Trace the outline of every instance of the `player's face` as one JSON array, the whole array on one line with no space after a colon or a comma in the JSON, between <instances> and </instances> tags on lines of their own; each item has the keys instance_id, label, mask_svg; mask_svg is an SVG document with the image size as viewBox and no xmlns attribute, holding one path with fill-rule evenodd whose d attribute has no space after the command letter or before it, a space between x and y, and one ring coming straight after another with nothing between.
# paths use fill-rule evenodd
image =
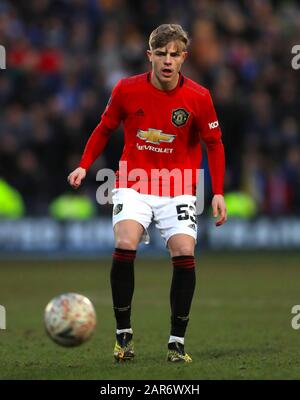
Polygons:
<instances>
[{"instance_id":1,"label":"player's face","mask_svg":"<svg viewBox=\"0 0 300 400\"><path fill-rule=\"evenodd\" d=\"M160 48L157 48L151 51L147 51L148 57L152 64L153 78L154 82L163 88L165 87L172 88L176 86L178 79L178 74L185 59L187 55L187 52L182 50L180 44L176 42L172 41L165 46Z\"/></svg>"}]
</instances>

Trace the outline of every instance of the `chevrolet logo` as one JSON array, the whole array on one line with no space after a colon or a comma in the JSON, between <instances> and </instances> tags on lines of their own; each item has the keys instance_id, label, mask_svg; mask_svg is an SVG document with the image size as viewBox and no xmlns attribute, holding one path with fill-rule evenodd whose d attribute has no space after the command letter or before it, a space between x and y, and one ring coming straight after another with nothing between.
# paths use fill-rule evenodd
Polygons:
<instances>
[{"instance_id":1,"label":"chevrolet logo","mask_svg":"<svg viewBox=\"0 0 300 400\"><path fill-rule=\"evenodd\" d=\"M175 139L176 135L168 134L164 133L160 130L149 128L148 131L140 130L139 128L137 135L140 139L144 140L147 142L155 144L159 144L161 142L165 142L170 143Z\"/></svg>"}]
</instances>

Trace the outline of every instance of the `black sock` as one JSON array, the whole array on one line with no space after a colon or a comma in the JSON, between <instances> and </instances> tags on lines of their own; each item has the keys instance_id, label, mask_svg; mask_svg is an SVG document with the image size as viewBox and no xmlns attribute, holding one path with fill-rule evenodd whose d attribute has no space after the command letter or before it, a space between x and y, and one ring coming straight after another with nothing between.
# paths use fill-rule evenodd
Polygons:
<instances>
[{"instance_id":1,"label":"black sock","mask_svg":"<svg viewBox=\"0 0 300 400\"><path fill-rule=\"evenodd\" d=\"M188 325L190 309L194 292L196 280L195 269L195 260L194 256L178 256L172 257L173 269L173 275L170 294L171 314L171 335L173 336L184 337L187 326Z\"/></svg>"},{"instance_id":2,"label":"black sock","mask_svg":"<svg viewBox=\"0 0 300 400\"><path fill-rule=\"evenodd\" d=\"M112 293L114 311L117 324L117 329L126 329L131 327L131 323L130 319L131 313L131 305L134 289L134 262L136 254L136 250L127 250L116 248L113 254L113 259L110 277Z\"/></svg>"}]
</instances>

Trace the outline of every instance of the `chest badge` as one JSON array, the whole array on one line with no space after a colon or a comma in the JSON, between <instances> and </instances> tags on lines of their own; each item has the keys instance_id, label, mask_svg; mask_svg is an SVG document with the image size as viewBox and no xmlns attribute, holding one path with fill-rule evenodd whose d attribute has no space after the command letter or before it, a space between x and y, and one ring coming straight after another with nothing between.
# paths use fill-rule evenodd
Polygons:
<instances>
[{"instance_id":1,"label":"chest badge","mask_svg":"<svg viewBox=\"0 0 300 400\"><path fill-rule=\"evenodd\" d=\"M184 125L187 121L190 114L189 112L182 108L179 108L172 111L172 122L175 126L179 127Z\"/></svg>"}]
</instances>

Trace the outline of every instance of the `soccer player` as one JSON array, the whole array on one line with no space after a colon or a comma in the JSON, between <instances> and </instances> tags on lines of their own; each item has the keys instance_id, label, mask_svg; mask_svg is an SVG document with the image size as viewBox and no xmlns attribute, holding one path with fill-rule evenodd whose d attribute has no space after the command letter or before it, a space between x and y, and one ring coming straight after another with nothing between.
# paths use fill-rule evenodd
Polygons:
<instances>
[{"instance_id":1,"label":"soccer player","mask_svg":"<svg viewBox=\"0 0 300 400\"><path fill-rule=\"evenodd\" d=\"M114 312L116 320L116 342L113 355L117 361L128 360L134 358L133 333L131 325L131 305L134 289L134 263L139 242L147 240L147 229L153 218L169 251L173 266L173 274L170 292L171 326L166 359L171 362L192 362L191 357L185 352L184 341L196 281L194 252L197 234L197 223L195 215L197 172L201 162L201 139L206 143L213 192L212 207L217 226L222 225L227 219L223 191L225 160L220 128L209 91L181 74L180 69L187 56L188 36L181 26L176 24L163 24L154 30L150 35L147 55L152 66L151 72L145 73L120 80L113 89L111 97L99 123L91 134L78 167L68 177L70 185L75 189L79 187L89 168L103 150L112 132L123 122L125 141L121 162L126 163L126 170L120 168L116 180L116 187L112 190L115 246L110 277Z\"/></svg>"}]
</instances>

